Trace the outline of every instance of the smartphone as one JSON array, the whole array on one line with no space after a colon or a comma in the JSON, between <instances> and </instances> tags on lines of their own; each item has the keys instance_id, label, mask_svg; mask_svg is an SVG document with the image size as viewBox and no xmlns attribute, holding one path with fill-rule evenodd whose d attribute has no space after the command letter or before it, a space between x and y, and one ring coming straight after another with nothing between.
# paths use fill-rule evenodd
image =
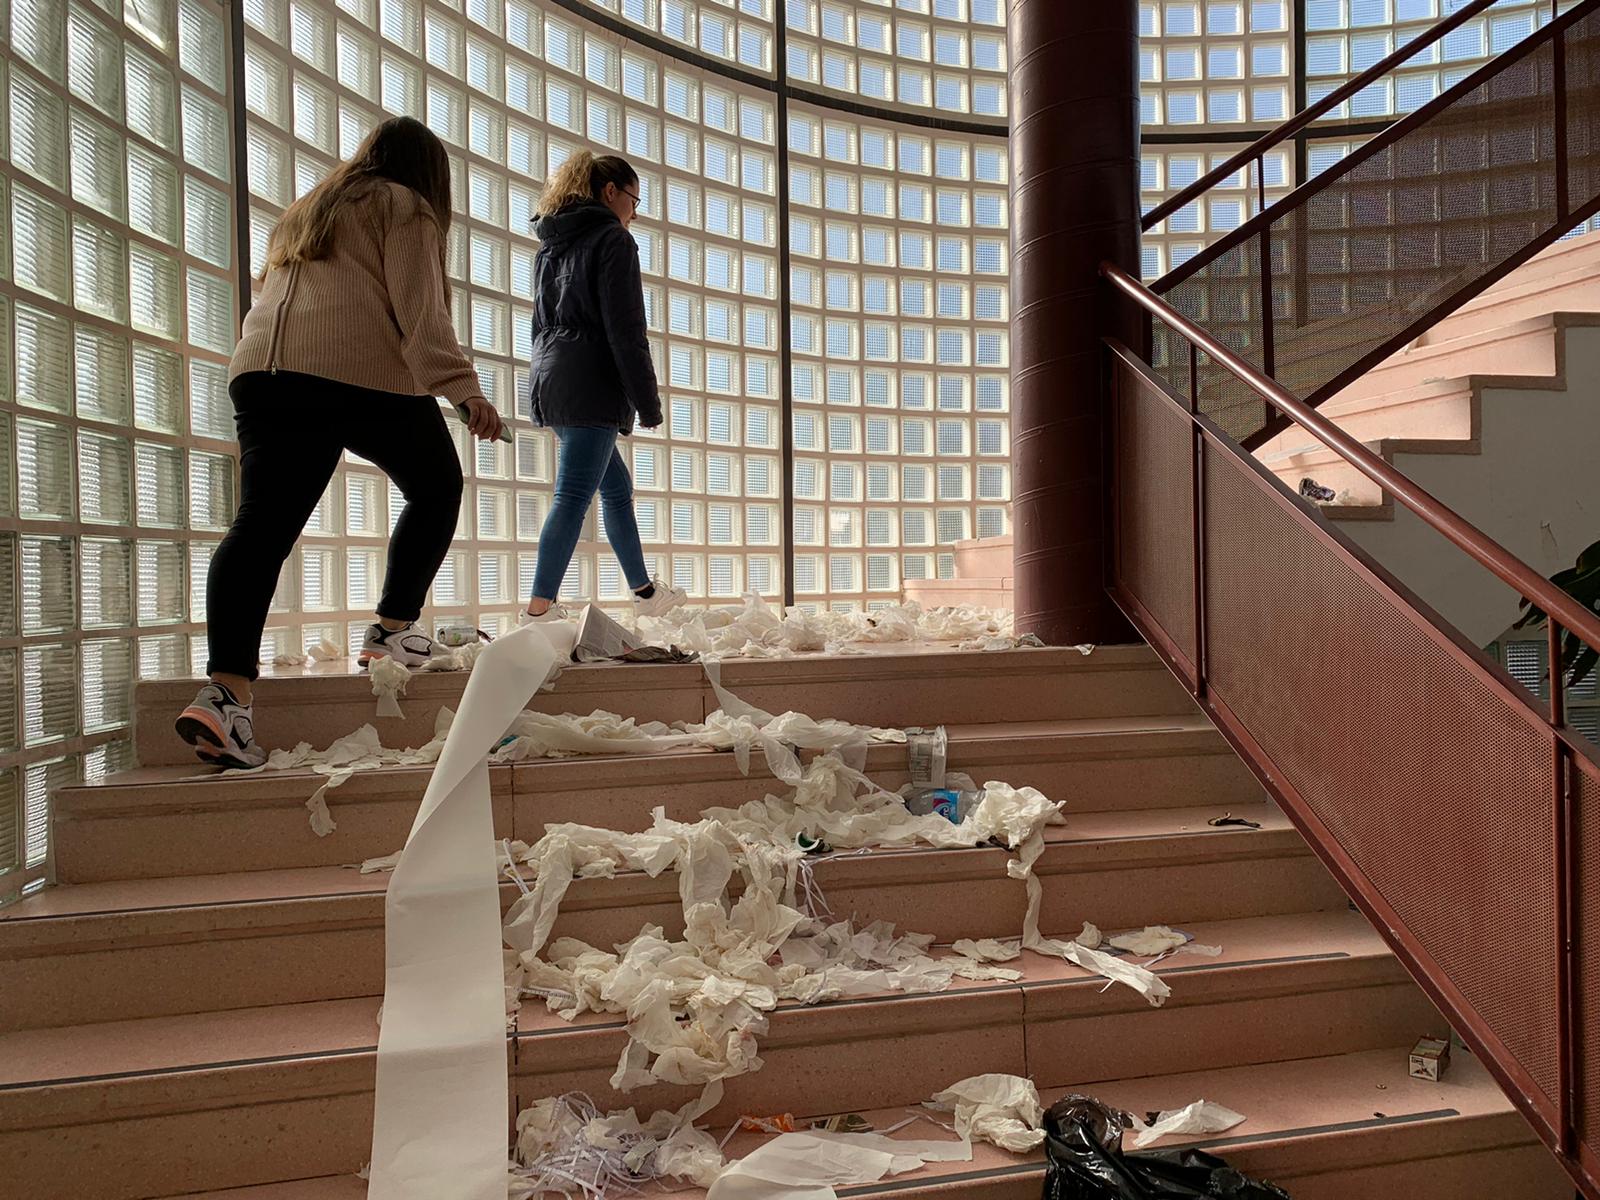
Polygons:
<instances>
[{"instance_id":1,"label":"smartphone","mask_svg":"<svg viewBox=\"0 0 1600 1200\"><path fill-rule=\"evenodd\" d=\"M501 430L496 440L510 444L514 444L514 438L508 425L502 418ZM464 424L468 422L470 418L469 411L465 405L456 405L456 411Z\"/></svg>"}]
</instances>

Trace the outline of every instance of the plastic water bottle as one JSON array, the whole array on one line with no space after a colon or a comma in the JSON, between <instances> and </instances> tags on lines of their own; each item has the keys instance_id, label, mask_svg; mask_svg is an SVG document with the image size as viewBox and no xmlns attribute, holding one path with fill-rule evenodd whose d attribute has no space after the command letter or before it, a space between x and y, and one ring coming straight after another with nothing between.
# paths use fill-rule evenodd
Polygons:
<instances>
[{"instance_id":1,"label":"plastic water bottle","mask_svg":"<svg viewBox=\"0 0 1600 1200\"><path fill-rule=\"evenodd\" d=\"M982 799L982 791L963 791L945 788L933 788L914 793L906 799L906 807L911 814L919 816L935 814L943 816L953 824L960 824Z\"/></svg>"}]
</instances>

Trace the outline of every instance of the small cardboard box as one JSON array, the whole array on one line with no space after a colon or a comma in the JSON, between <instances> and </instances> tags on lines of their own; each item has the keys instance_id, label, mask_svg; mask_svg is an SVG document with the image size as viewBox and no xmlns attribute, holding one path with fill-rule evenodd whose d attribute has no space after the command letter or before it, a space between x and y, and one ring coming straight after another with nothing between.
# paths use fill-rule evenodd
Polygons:
<instances>
[{"instance_id":1,"label":"small cardboard box","mask_svg":"<svg viewBox=\"0 0 1600 1200\"><path fill-rule=\"evenodd\" d=\"M1448 1069L1450 1058L1450 1043L1443 1039L1424 1037L1417 1042L1409 1055L1409 1075L1416 1078L1438 1082Z\"/></svg>"}]
</instances>

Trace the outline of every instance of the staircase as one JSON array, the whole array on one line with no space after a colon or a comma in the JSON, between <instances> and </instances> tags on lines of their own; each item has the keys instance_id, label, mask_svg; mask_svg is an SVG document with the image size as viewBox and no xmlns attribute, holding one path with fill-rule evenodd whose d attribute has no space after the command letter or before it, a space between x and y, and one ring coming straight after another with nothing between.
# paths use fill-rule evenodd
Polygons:
<instances>
[{"instance_id":1,"label":"staircase","mask_svg":"<svg viewBox=\"0 0 1600 1200\"><path fill-rule=\"evenodd\" d=\"M904 600L917 602L925 609L968 606L1008 612L1014 608L1013 536L1008 535L957 541L954 545L955 576L949 579L907 580L904 585Z\"/></svg>"},{"instance_id":2,"label":"staircase","mask_svg":"<svg viewBox=\"0 0 1600 1200\"><path fill-rule=\"evenodd\" d=\"M1109 930L1166 922L1224 949L1218 960L1182 955L1159 966L1174 992L1163 1009L1056 960L1024 954L1020 984L962 983L939 995L889 995L773 1013L761 1072L729 1081L726 1101L707 1121L719 1135L739 1115L873 1113L880 1128L957 1078L990 1071L1032 1076L1048 1101L1071 1087L1140 1113L1207 1097L1250 1118L1217 1143L1233 1164L1309 1200L1362 1196L1567 1198L1572 1187L1480 1065L1463 1050L1439 1084L1408 1078L1406 1052L1418 1036L1446 1032L1436 1011L1157 657L1143 646L1094 651L949 652L726 662L722 681L747 702L878 725L948 724L952 769L1040 789L1068 806L1038 867L1045 887L1044 931L1071 934L1086 918ZM302 771L219 777L187 761L167 722L194 682L151 681L137 691L138 769L60 794L54 835L58 885L0 912L0 1164L6 1194L37 1200L226 1196L239 1200L339 1200L363 1196L383 962L383 876L343 867L400 847L428 778L427 767L366 771L327 795L338 831L315 838L303 804L322 779ZM491 769L497 834L534 841L550 821L642 829L658 804L676 819L763 796L773 783L759 768L744 778L728 753L529 762ZM1017 935L1024 899L1000 849L878 852L820 863L815 872L834 909L955 938ZM517 1105L580 1088L605 1108L678 1106L688 1093L668 1087L614 1096L607 1087L625 1035L618 1020L589 1015L570 1025L529 1003L506 1042ZM574 666L536 703L544 712L609 710L664 720L698 720L717 705L698 666ZM375 718L368 681L334 665L260 681L260 736L267 745L329 740ZM645 922L681 923L675 879L625 875L574 883L555 932L602 944L633 936ZM853 1193L986 1198L1037 1196L1042 1162L979 1145L972 1163L938 1165ZM465 681L461 674L414 676L399 720L378 723L386 745L420 744ZM875 746L866 769L888 788L905 781L904 748ZM1225 811L1259 822L1259 829L1209 827ZM743 1133L728 1148L736 1156L761 1140ZM901 1136L944 1136L924 1125Z\"/></svg>"},{"instance_id":3,"label":"staircase","mask_svg":"<svg viewBox=\"0 0 1600 1200\"><path fill-rule=\"evenodd\" d=\"M1600 514L1592 500L1593 450L1600 440L1600 234L1589 234L1547 251L1321 407L1325 414L1545 576L1570 566L1579 551L1600 536ZM1292 490L1307 476L1338 493L1320 511L1341 523L1348 535L1479 646L1495 640L1517 615L1505 589L1486 577L1344 459L1301 430L1281 434L1256 454Z\"/></svg>"}]
</instances>

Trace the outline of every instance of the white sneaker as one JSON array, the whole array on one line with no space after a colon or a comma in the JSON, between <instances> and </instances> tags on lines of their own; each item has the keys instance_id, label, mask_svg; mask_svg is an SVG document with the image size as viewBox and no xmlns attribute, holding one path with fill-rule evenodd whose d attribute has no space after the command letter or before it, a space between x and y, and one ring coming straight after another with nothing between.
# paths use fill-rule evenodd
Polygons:
<instances>
[{"instance_id":1,"label":"white sneaker","mask_svg":"<svg viewBox=\"0 0 1600 1200\"><path fill-rule=\"evenodd\" d=\"M518 616L518 626L522 627L530 624L570 620L573 616L565 604L555 603L544 613L536 616L525 610Z\"/></svg>"},{"instance_id":2,"label":"white sneaker","mask_svg":"<svg viewBox=\"0 0 1600 1200\"><path fill-rule=\"evenodd\" d=\"M659 578L652 580L653 594L647 598L634 597L634 610L636 617L659 617L685 604L689 598L686 592L663 582Z\"/></svg>"},{"instance_id":3,"label":"white sneaker","mask_svg":"<svg viewBox=\"0 0 1600 1200\"><path fill-rule=\"evenodd\" d=\"M252 705L239 703L228 689L219 684L209 683L201 689L194 702L181 713L175 722L176 732L192 747L202 762L233 768L253 768L262 766L267 760L267 753L256 741L253 734Z\"/></svg>"},{"instance_id":4,"label":"white sneaker","mask_svg":"<svg viewBox=\"0 0 1600 1200\"><path fill-rule=\"evenodd\" d=\"M426 664L435 652L435 642L415 621L398 630L388 630L377 622L368 627L358 659L359 664L364 667L375 659L391 658L409 668Z\"/></svg>"}]
</instances>

